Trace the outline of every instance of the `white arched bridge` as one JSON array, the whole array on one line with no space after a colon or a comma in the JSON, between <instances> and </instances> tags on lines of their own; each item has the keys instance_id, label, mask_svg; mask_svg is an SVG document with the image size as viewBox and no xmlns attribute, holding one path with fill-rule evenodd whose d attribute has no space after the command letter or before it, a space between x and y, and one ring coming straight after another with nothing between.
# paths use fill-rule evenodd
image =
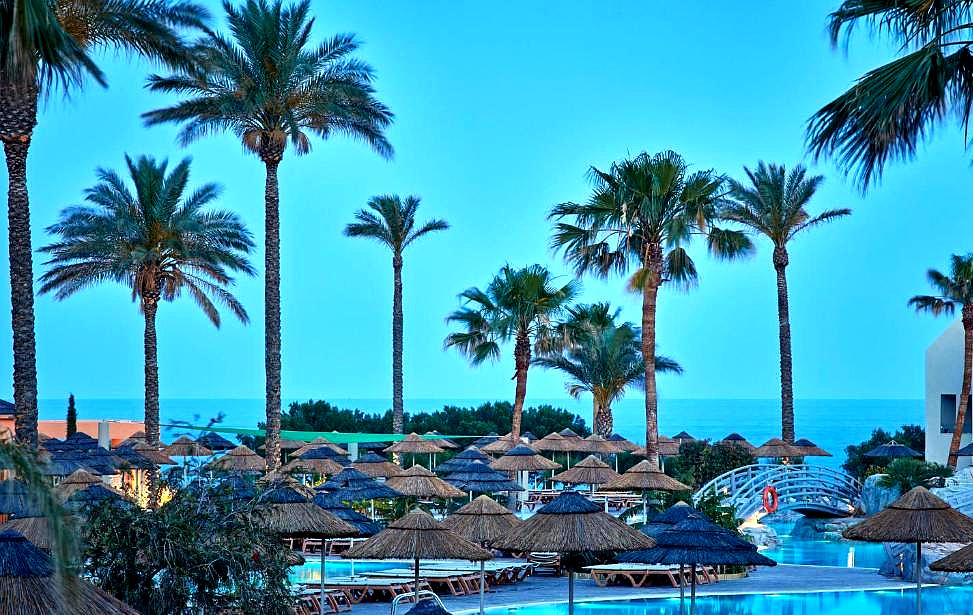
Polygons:
<instances>
[{"instance_id":1,"label":"white arched bridge","mask_svg":"<svg viewBox=\"0 0 973 615\"><path fill-rule=\"evenodd\" d=\"M693 495L694 504L698 505L705 495L719 495L725 504L735 506L737 517L745 519L755 514L765 513L764 503L766 487L772 487L777 496L777 511L792 510L809 516L828 517L850 516L859 504L862 490L860 482L843 471L818 465L800 464L755 464L741 467L725 473L708 482Z\"/></svg>"}]
</instances>

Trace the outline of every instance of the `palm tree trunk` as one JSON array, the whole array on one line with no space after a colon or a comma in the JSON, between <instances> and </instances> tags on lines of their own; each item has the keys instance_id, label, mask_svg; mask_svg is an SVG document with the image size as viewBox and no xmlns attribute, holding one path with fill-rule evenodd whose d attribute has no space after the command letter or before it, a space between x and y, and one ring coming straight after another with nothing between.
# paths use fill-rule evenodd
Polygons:
<instances>
[{"instance_id":1,"label":"palm tree trunk","mask_svg":"<svg viewBox=\"0 0 973 615\"><path fill-rule=\"evenodd\" d=\"M158 297L146 297L142 304L144 319L144 386L145 390L144 409L144 426L147 444L156 447L160 446L160 422L159 389L156 323L156 316L158 305ZM153 470L149 473L148 480L149 494L148 503L150 508L154 508L158 505L159 488L157 471Z\"/></svg>"},{"instance_id":2,"label":"palm tree trunk","mask_svg":"<svg viewBox=\"0 0 973 615\"><path fill-rule=\"evenodd\" d=\"M15 434L18 441L32 448L37 448L37 385L34 325L32 255L30 228L30 212L27 185L27 159L33 128L36 124L37 88L18 89L5 87L0 89L0 139L3 143L8 174L8 220L13 346L13 390L15 409Z\"/></svg>"},{"instance_id":3,"label":"palm tree trunk","mask_svg":"<svg viewBox=\"0 0 973 615\"><path fill-rule=\"evenodd\" d=\"M611 435L613 428L613 422L612 411L610 405L593 397L593 430L596 434L606 438Z\"/></svg>"},{"instance_id":4,"label":"palm tree trunk","mask_svg":"<svg viewBox=\"0 0 973 615\"><path fill-rule=\"evenodd\" d=\"M268 151L262 151L261 156L266 168L265 197L265 360L266 384L266 430L265 455L269 470L276 470L280 464L281 392L281 326L280 303L280 239L278 182L277 171L283 152L281 147L267 147Z\"/></svg>"},{"instance_id":5,"label":"palm tree trunk","mask_svg":"<svg viewBox=\"0 0 973 615\"><path fill-rule=\"evenodd\" d=\"M642 353L645 365L645 404L646 426L646 457L652 465L659 467L658 441L658 407L655 362L656 336L656 313L659 285L662 279L662 263L661 246L651 244L647 249L646 268L650 271L643 283L642 289L643 295L641 330Z\"/></svg>"},{"instance_id":6,"label":"palm tree trunk","mask_svg":"<svg viewBox=\"0 0 973 615\"><path fill-rule=\"evenodd\" d=\"M959 449L968 411L971 392L971 373L973 373L973 303L963 306L962 315L962 322L964 329L964 358L962 384L953 432L950 443L948 461L948 465L955 469L958 461L957 453Z\"/></svg>"},{"instance_id":7,"label":"palm tree trunk","mask_svg":"<svg viewBox=\"0 0 973 615\"><path fill-rule=\"evenodd\" d=\"M781 423L782 427L781 436L785 442L791 443L795 442L795 424L793 392L791 338L789 315L789 302L786 275L786 267L789 263L789 258L786 249L782 247L774 247L773 260L777 278L777 293L779 328L781 399Z\"/></svg>"},{"instance_id":8,"label":"palm tree trunk","mask_svg":"<svg viewBox=\"0 0 973 615\"><path fill-rule=\"evenodd\" d=\"M394 254L393 259L393 275L394 279L393 292L392 341L393 415L393 432L397 434L404 433L403 367L403 326L402 285L402 274L403 260L401 254Z\"/></svg>"},{"instance_id":9,"label":"palm tree trunk","mask_svg":"<svg viewBox=\"0 0 973 615\"><path fill-rule=\"evenodd\" d=\"M529 338L526 332L522 331L517 333L515 348L515 378L516 382L511 431L511 438L515 441L520 439L522 416L527 388L527 378L531 355Z\"/></svg>"}]
</instances>

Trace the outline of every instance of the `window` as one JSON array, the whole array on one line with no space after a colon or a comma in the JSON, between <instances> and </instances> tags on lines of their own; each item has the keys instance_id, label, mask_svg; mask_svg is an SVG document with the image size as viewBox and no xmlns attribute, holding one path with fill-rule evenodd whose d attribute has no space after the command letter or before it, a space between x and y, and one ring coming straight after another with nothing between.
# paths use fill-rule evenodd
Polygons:
<instances>
[{"instance_id":1,"label":"window","mask_svg":"<svg viewBox=\"0 0 973 615\"><path fill-rule=\"evenodd\" d=\"M957 395L953 394L941 394L940 421L940 433L952 433L955 427L957 407ZM973 408L969 402L965 419L963 433L969 434L973 432ZM970 401L973 402L973 397Z\"/></svg>"}]
</instances>

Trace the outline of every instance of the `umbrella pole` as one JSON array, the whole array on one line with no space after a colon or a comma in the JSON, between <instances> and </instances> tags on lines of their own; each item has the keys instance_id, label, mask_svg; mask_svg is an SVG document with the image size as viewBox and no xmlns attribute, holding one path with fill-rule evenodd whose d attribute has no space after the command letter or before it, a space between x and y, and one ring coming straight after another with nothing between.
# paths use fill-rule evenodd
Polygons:
<instances>
[{"instance_id":1,"label":"umbrella pole","mask_svg":"<svg viewBox=\"0 0 973 615\"><path fill-rule=\"evenodd\" d=\"M569 570L568 587L568 615L574 615L574 598L575 578L575 574L574 570Z\"/></svg>"},{"instance_id":2,"label":"umbrella pole","mask_svg":"<svg viewBox=\"0 0 973 615\"><path fill-rule=\"evenodd\" d=\"M916 556L915 569L917 592L917 615L922 615L922 600L921 559L921 542L917 541L916 546Z\"/></svg>"},{"instance_id":3,"label":"umbrella pole","mask_svg":"<svg viewBox=\"0 0 973 615\"><path fill-rule=\"evenodd\" d=\"M420 564L419 554L418 549L416 551L414 564L415 568L414 585L414 603L418 605L419 599L419 586Z\"/></svg>"},{"instance_id":4,"label":"umbrella pole","mask_svg":"<svg viewBox=\"0 0 973 615\"><path fill-rule=\"evenodd\" d=\"M481 559L480 564L479 596L479 611L480 615L483 615L484 611L484 603L485 581L485 562Z\"/></svg>"},{"instance_id":5,"label":"umbrella pole","mask_svg":"<svg viewBox=\"0 0 973 615\"><path fill-rule=\"evenodd\" d=\"M685 611L685 579L684 564L680 564L679 569L679 579L680 601L680 615L683 615Z\"/></svg>"},{"instance_id":6,"label":"umbrella pole","mask_svg":"<svg viewBox=\"0 0 973 615\"><path fill-rule=\"evenodd\" d=\"M326 569L325 559L327 550L325 542L327 541L322 538L321 547L321 567L320 592L319 599L320 615L324 615L325 603L325 591Z\"/></svg>"},{"instance_id":7,"label":"umbrella pole","mask_svg":"<svg viewBox=\"0 0 973 615\"><path fill-rule=\"evenodd\" d=\"M694 563L691 568L691 590L690 611L690 615L695 615L696 586L696 566Z\"/></svg>"}]
</instances>

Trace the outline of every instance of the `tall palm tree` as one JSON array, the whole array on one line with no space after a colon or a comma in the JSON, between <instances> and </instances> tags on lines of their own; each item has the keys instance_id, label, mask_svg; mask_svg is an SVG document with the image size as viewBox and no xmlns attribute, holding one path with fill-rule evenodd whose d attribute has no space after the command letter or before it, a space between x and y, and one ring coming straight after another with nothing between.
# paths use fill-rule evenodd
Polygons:
<instances>
[{"instance_id":1,"label":"tall palm tree","mask_svg":"<svg viewBox=\"0 0 973 615\"><path fill-rule=\"evenodd\" d=\"M776 272L779 333L781 395L781 436L787 443L795 440L791 336L786 268L789 264L788 243L805 230L850 214L852 210L845 208L828 210L813 216L805 209L823 180L823 175L808 176L805 166L797 165L788 172L784 165L766 164L761 160L754 171L744 167L750 183L744 183L730 179L729 184L729 200L721 212L723 218L740 224L755 232L766 236L773 244L773 265Z\"/></svg>"},{"instance_id":2,"label":"tall palm tree","mask_svg":"<svg viewBox=\"0 0 973 615\"><path fill-rule=\"evenodd\" d=\"M616 323L619 311L612 312L608 303L574 305L568 309L569 318L558 325L557 337L566 340L560 351L543 354L532 361L534 365L561 371L570 378L566 386L568 393L577 400L585 392L592 394L593 407L592 422L594 432L606 438L613 433L612 403L623 396L627 387L644 385L645 368L641 350L640 330L629 322ZM682 373L682 368L674 360L656 355L656 372Z\"/></svg>"},{"instance_id":3,"label":"tall palm tree","mask_svg":"<svg viewBox=\"0 0 973 615\"><path fill-rule=\"evenodd\" d=\"M181 27L201 27L209 15L202 7L184 0L5 0L0 3L0 141L3 145L8 174L8 219L14 370L14 394L17 439L31 446L37 445L37 389L34 328L32 251L30 235L30 213L27 180L27 160L37 116L38 99L58 88L67 92L82 87L88 76L104 86L105 78L88 53L100 49L122 50L167 63L179 63L185 59L184 47L176 32Z\"/></svg>"},{"instance_id":4,"label":"tall palm tree","mask_svg":"<svg viewBox=\"0 0 973 615\"><path fill-rule=\"evenodd\" d=\"M555 206L549 216L557 221L552 242L554 249L564 249L566 260L573 264L578 274L590 273L602 277L635 269L628 285L642 294L642 353L645 365L646 448L649 460L658 466L658 409L656 379L656 310L659 289L664 285L687 288L695 284L697 277L695 265L685 248L695 235L706 238L711 253L723 258L732 258L747 254L753 249L749 239L739 231L722 229L716 226L723 182L721 177L709 170L691 172L685 160L674 151L664 151L653 155L646 153L614 163L607 172L592 167L590 173L595 188L586 203L567 202Z\"/></svg>"},{"instance_id":5,"label":"tall palm tree","mask_svg":"<svg viewBox=\"0 0 973 615\"><path fill-rule=\"evenodd\" d=\"M907 303L919 312L927 312L935 316L944 315L951 316L959 307L964 333L964 357L962 382L955 423L950 443L948 465L955 468L957 464L957 456L968 411L971 392L971 372L973 372L973 255L960 256L953 254L951 258L949 275L933 269L928 270L927 277L930 284L939 294L914 296Z\"/></svg>"},{"instance_id":6,"label":"tall palm tree","mask_svg":"<svg viewBox=\"0 0 973 615\"><path fill-rule=\"evenodd\" d=\"M383 157L391 158L393 151L383 132L392 123L393 115L374 95L372 67L353 56L359 45L353 34L341 34L314 46L310 39L314 20L310 17L308 0L284 8L281 1L247 0L239 9L223 2L232 37L210 31L197 45L199 67L176 72L170 76L154 76L149 80L152 91L181 95L186 98L175 105L143 114L147 124L182 123L180 139L183 146L212 133L230 132L240 138L246 150L258 156L265 166L265 352L267 432L266 457L272 470L280 465L281 369L280 288L280 239L278 169L289 143L296 156L310 152L312 134L326 140L336 132L362 140Z\"/></svg>"},{"instance_id":7,"label":"tall palm tree","mask_svg":"<svg viewBox=\"0 0 973 615\"><path fill-rule=\"evenodd\" d=\"M448 316L446 322L459 324L463 330L449 334L444 342L446 347L455 347L475 365L500 358L502 343L514 340L515 392L511 431L511 436L515 441L520 437L522 412L526 396L528 372L532 355L532 346L542 342L551 332L552 322L578 292L577 281L571 281L562 286L556 285L550 272L542 266L537 264L515 270L506 264L483 291L473 286L459 295L467 304Z\"/></svg>"},{"instance_id":8,"label":"tall palm tree","mask_svg":"<svg viewBox=\"0 0 973 615\"><path fill-rule=\"evenodd\" d=\"M919 144L933 128L954 117L965 130L968 126L973 98L973 81L969 77L973 67L973 41L969 35L973 28L973 0L953 0L945 2L889 0L844 0L829 17L829 31L834 45L863 26L881 35L888 36L901 53L897 58L866 73L849 89L815 113L808 124L808 145L816 157L831 155L866 188L880 177L886 164L893 160L909 160L915 156Z\"/></svg>"},{"instance_id":9,"label":"tall palm tree","mask_svg":"<svg viewBox=\"0 0 973 615\"><path fill-rule=\"evenodd\" d=\"M449 225L445 220L435 219L417 226L415 215L420 203L420 197L410 196L403 200L394 194L371 197L367 205L368 209L359 210L355 215L357 221L346 226L345 235L351 237L361 237L378 241L388 247L392 252L393 285L392 344L393 432L404 433L403 364L403 322L402 283L403 251L417 239L432 232L449 229Z\"/></svg>"},{"instance_id":10,"label":"tall palm tree","mask_svg":"<svg viewBox=\"0 0 973 615\"><path fill-rule=\"evenodd\" d=\"M160 434L156 318L159 301L172 301L185 291L217 328L221 321L218 304L223 305L244 323L249 322L245 309L228 289L234 283L230 273L256 274L247 257L253 246L252 236L235 212L207 209L219 197L220 187L208 183L187 194L190 160L184 160L167 173L167 163L143 156L135 160L125 156L131 189L117 172L104 169L97 170L98 183L84 192L87 205L63 209L59 221L46 230L59 239L40 250L51 257L45 264L50 268L40 277L42 293L53 292L56 299L63 300L84 289L110 280L130 287L144 318L145 392L145 430L148 443L158 445Z\"/></svg>"}]
</instances>

